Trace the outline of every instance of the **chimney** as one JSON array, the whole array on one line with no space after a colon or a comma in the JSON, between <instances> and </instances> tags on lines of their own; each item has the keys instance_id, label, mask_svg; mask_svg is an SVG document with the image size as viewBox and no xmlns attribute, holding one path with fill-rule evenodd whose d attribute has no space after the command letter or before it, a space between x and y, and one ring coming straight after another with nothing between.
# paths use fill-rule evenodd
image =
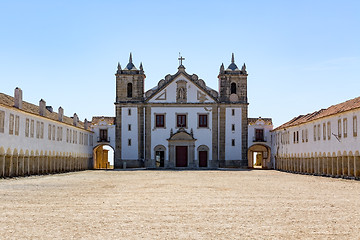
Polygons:
<instances>
[{"instance_id":1,"label":"chimney","mask_svg":"<svg viewBox=\"0 0 360 240\"><path fill-rule=\"evenodd\" d=\"M74 113L73 118L73 124L74 126L78 126L78 117L76 113Z\"/></svg>"},{"instance_id":2,"label":"chimney","mask_svg":"<svg viewBox=\"0 0 360 240\"><path fill-rule=\"evenodd\" d=\"M19 109L22 109L22 90L20 88L16 87L14 91L14 106Z\"/></svg>"},{"instance_id":3,"label":"chimney","mask_svg":"<svg viewBox=\"0 0 360 240\"><path fill-rule=\"evenodd\" d=\"M51 114L53 111L53 107L51 106L46 106L46 108Z\"/></svg>"},{"instance_id":4,"label":"chimney","mask_svg":"<svg viewBox=\"0 0 360 240\"><path fill-rule=\"evenodd\" d=\"M59 107L58 110L58 121L63 122L64 111L62 107Z\"/></svg>"},{"instance_id":5,"label":"chimney","mask_svg":"<svg viewBox=\"0 0 360 240\"><path fill-rule=\"evenodd\" d=\"M39 102L39 113L41 116L45 116L46 114L46 103L42 98Z\"/></svg>"},{"instance_id":6,"label":"chimney","mask_svg":"<svg viewBox=\"0 0 360 240\"><path fill-rule=\"evenodd\" d=\"M84 124L84 129L87 130L88 130L89 126L89 123L85 117Z\"/></svg>"}]
</instances>

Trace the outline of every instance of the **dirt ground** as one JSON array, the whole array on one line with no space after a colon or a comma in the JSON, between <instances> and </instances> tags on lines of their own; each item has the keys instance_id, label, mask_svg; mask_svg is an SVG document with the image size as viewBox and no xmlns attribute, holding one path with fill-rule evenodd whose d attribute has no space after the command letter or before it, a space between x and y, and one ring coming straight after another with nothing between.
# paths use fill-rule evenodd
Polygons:
<instances>
[{"instance_id":1,"label":"dirt ground","mask_svg":"<svg viewBox=\"0 0 360 240\"><path fill-rule=\"evenodd\" d=\"M0 239L360 239L360 181L338 179L292 174L268 170L236 171L110 171L97 170L71 173L0 180Z\"/></svg>"}]
</instances>

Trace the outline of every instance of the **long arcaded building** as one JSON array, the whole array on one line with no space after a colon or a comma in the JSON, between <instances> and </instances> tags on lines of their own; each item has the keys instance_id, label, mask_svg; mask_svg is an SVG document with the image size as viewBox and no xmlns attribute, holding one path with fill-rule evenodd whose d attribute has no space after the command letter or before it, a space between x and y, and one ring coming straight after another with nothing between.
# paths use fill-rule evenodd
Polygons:
<instances>
[{"instance_id":1,"label":"long arcaded building","mask_svg":"<svg viewBox=\"0 0 360 240\"><path fill-rule=\"evenodd\" d=\"M93 132L87 129L89 124L86 120L83 122L79 121L77 114L74 114L72 118L67 117L63 114L64 110L59 106L58 113L54 112L51 106L46 106L46 102L41 99L38 106L22 100L22 90L19 88L15 88L14 97L0 93L0 177L9 177L71 171L82 170L92 168Z\"/></svg>"},{"instance_id":2,"label":"long arcaded building","mask_svg":"<svg viewBox=\"0 0 360 240\"><path fill-rule=\"evenodd\" d=\"M359 154L360 148L360 137L358 134L358 128L360 116L360 96L342 103L305 115L301 115L278 127L272 131L272 157L276 163L276 169L292 172L327 176L351 178L360 178L360 158Z\"/></svg>"}]
</instances>

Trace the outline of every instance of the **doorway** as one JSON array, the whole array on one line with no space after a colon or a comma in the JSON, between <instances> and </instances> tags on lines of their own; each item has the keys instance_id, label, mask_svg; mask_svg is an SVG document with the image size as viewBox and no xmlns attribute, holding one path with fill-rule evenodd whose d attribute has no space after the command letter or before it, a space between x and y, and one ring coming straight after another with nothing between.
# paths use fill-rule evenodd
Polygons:
<instances>
[{"instance_id":1,"label":"doorway","mask_svg":"<svg viewBox=\"0 0 360 240\"><path fill-rule=\"evenodd\" d=\"M199 151L199 167L207 167L208 156L208 152L206 151Z\"/></svg>"},{"instance_id":2,"label":"doorway","mask_svg":"<svg viewBox=\"0 0 360 240\"><path fill-rule=\"evenodd\" d=\"M164 151L156 151L155 154L156 163L156 167L164 167Z\"/></svg>"},{"instance_id":3,"label":"doorway","mask_svg":"<svg viewBox=\"0 0 360 240\"><path fill-rule=\"evenodd\" d=\"M176 146L176 167L187 167L188 161L188 147L186 146Z\"/></svg>"}]
</instances>

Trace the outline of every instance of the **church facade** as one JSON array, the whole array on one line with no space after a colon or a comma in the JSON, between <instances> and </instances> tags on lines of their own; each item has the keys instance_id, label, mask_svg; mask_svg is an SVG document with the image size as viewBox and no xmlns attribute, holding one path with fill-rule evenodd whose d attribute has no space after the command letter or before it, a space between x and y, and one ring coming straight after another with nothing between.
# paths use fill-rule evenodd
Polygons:
<instances>
[{"instance_id":1,"label":"church facade","mask_svg":"<svg viewBox=\"0 0 360 240\"><path fill-rule=\"evenodd\" d=\"M116 75L116 91L115 112L116 140L114 166L116 168L130 167L165 168L207 168L230 167L247 167L248 132L247 72L245 64L239 69L235 63L233 54L230 64L226 69L222 63L218 77L219 89L217 91L207 86L204 80L200 79L196 74L188 74L182 62L183 58L179 58L180 62L177 72L172 75L168 74L154 87L145 92L144 83L146 77L141 63L138 70L134 65L130 54L129 62L126 67L122 69L119 63Z\"/></svg>"}]
</instances>

